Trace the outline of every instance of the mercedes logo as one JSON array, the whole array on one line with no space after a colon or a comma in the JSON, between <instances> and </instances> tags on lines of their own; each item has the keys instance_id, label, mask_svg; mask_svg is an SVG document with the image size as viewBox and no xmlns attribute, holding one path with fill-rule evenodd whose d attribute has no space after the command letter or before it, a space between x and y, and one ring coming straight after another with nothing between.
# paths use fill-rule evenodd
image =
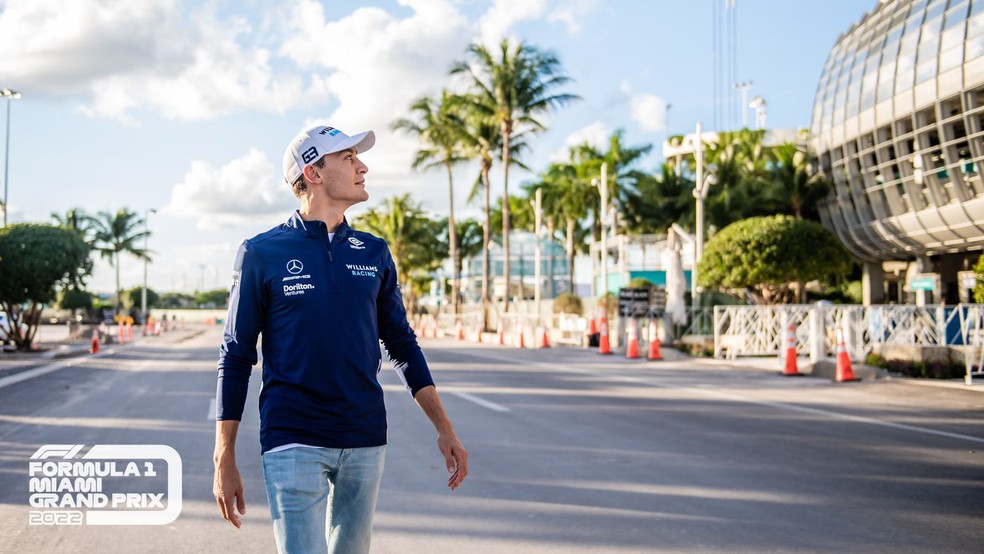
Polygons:
<instances>
[{"instance_id":1,"label":"mercedes logo","mask_svg":"<svg viewBox=\"0 0 984 554\"><path fill-rule=\"evenodd\" d=\"M293 275L300 273L303 269L303 265L298 259L293 259L288 262L286 267L289 273Z\"/></svg>"}]
</instances>

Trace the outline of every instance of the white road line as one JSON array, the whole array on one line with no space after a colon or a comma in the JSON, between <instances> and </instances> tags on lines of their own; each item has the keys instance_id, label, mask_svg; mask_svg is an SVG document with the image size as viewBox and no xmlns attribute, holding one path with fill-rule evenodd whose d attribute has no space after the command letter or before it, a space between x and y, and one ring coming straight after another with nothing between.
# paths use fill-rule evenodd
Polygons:
<instances>
[{"instance_id":1,"label":"white road line","mask_svg":"<svg viewBox=\"0 0 984 554\"><path fill-rule=\"evenodd\" d=\"M78 357L37 367L20 372L0 379L0 389L29 379L37 377L68 367L80 364L92 359L115 353L115 350L106 350L98 354Z\"/></svg>"},{"instance_id":2,"label":"white road line","mask_svg":"<svg viewBox=\"0 0 984 554\"><path fill-rule=\"evenodd\" d=\"M216 398L212 397L210 400L208 411L206 419L212 421L216 420Z\"/></svg>"},{"instance_id":3,"label":"white road line","mask_svg":"<svg viewBox=\"0 0 984 554\"><path fill-rule=\"evenodd\" d=\"M734 394L692 386L679 386L656 382L650 379L616 375L594 370L580 369L568 366L561 367L554 364L527 361L523 363L548 369L589 375L614 380L646 385L658 388L687 391L696 394L780 409L790 411L813 414L844 420L881 426L918 433L946 437L971 442L984 444L984 438L921 427L891 422L863 416L858 416L827 410L750 398ZM480 357L497 361L515 362L517 360L503 357L469 353L470 356Z\"/></svg>"},{"instance_id":4,"label":"white road line","mask_svg":"<svg viewBox=\"0 0 984 554\"><path fill-rule=\"evenodd\" d=\"M464 392L448 391L451 394L497 412L510 412L509 408Z\"/></svg>"}]
</instances>

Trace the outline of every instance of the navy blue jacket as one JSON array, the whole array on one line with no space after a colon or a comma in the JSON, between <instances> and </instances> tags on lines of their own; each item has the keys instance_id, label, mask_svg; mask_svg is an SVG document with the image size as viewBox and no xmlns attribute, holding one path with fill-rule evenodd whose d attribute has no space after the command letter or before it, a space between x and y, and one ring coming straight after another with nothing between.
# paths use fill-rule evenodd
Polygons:
<instances>
[{"instance_id":1,"label":"navy blue jacket","mask_svg":"<svg viewBox=\"0 0 984 554\"><path fill-rule=\"evenodd\" d=\"M296 211L287 222L243 242L236 257L227 319L218 363L217 420L241 420L251 371L257 360L256 340L262 332L263 373L259 404L261 425L260 438L263 452L290 443L336 448L376 447L386 443L386 418L382 389L376 377L381 366L380 338L411 395L434 382L406 316L392 257L385 241L370 234L354 230L343 221L329 243L326 225L319 221L304 221Z\"/></svg>"}]
</instances>

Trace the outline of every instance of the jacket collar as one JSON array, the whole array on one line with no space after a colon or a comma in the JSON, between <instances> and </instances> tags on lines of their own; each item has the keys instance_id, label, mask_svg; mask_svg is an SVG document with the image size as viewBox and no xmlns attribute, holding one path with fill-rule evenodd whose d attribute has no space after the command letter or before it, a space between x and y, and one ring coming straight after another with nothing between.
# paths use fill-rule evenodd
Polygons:
<instances>
[{"instance_id":1,"label":"jacket collar","mask_svg":"<svg viewBox=\"0 0 984 554\"><path fill-rule=\"evenodd\" d=\"M296 209L286 223L287 226L310 237L317 238L326 239L328 235L326 223L319 221L304 221ZM335 236L343 238L349 236L353 231L347 222L347 218L343 218L343 222L336 228Z\"/></svg>"}]
</instances>

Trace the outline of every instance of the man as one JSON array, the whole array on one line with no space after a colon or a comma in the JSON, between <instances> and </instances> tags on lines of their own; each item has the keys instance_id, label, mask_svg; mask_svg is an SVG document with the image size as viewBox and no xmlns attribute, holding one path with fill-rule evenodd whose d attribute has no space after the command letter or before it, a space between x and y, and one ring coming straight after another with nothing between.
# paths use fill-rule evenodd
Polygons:
<instances>
[{"instance_id":1,"label":"man","mask_svg":"<svg viewBox=\"0 0 984 554\"><path fill-rule=\"evenodd\" d=\"M386 445L386 419L382 389L376 378L382 362L378 343L381 338L402 380L435 427L438 446L450 474L448 485L454 491L468 474L467 454L442 407L426 362L407 321L397 280L395 265L385 240L351 229L343 215L348 208L368 199L365 182L368 167L357 157L375 144L372 130L349 137L333 127L317 126L297 135L284 154L284 175L301 205L287 222L242 243L238 252L218 368L214 495L223 517L239 528L245 509L243 485L235 460L235 440L244 407L251 367L257 362L256 337L263 334L263 367L260 400L260 436L264 474L277 545L281 553L368 552L372 520Z\"/></svg>"}]
</instances>

